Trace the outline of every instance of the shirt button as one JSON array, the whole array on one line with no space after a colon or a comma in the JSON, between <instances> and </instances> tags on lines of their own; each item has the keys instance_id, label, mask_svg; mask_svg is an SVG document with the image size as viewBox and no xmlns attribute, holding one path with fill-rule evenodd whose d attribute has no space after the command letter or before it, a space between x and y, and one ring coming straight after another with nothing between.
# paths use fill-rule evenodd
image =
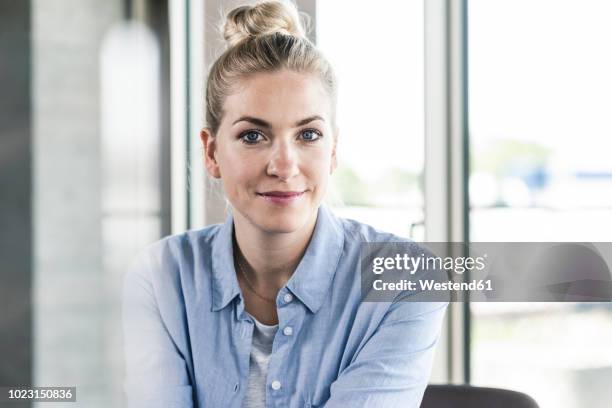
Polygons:
<instances>
[{"instance_id":1,"label":"shirt button","mask_svg":"<svg viewBox=\"0 0 612 408\"><path fill-rule=\"evenodd\" d=\"M271 383L271 385L272 389L277 390L279 390L281 387L281 383L277 380L276 380Z\"/></svg>"},{"instance_id":2,"label":"shirt button","mask_svg":"<svg viewBox=\"0 0 612 408\"><path fill-rule=\"evenodd\" d=\"M289 293L286 293L283 298L285 303L288 303L292 301L293 299L293 295Z\"/></svg>"},{"instance_id":3,"label":"shirt button","mask_svg":"<svg viewBox=\"0 0 612 408\"><path fill-rule=\"evenodd\" d=\"M292 327L288 326L286 326L283 330L283 334L287 336L291 336L293 332Z\"/></svg>"}]
</instances>

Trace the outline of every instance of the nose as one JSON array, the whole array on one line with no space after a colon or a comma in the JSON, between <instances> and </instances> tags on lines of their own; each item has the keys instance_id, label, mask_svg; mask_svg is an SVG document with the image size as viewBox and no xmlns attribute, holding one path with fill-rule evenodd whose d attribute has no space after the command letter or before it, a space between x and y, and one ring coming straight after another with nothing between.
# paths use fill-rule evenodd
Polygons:
<instances>
[{"instance_id":1,"label":"nose","mask_svg":"<svg viewBox=\"0 0 612 408\"><path fill-rule=\"evenodd\" d=\"M267 174L271 176L276 176L283 180L288 180L299 173L298 156L295 145L294 147L291 142L285 141L278 141L274 147L267 168Z\"/></svg>"}]
</instances>

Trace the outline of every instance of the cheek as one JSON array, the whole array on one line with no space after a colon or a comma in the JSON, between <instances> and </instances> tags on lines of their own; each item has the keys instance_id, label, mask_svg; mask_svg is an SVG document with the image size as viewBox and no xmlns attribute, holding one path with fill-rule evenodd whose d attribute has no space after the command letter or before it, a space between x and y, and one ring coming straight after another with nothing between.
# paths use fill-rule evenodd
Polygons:
<instances>
[{"instance_id":1,"label":"cheek","mask_svg":"<svg viewBox=\"0 0 612 408\"><path fill-rule=\"evenodd\" d=\"M226 169L225 174L222 173L222 176L226 176L227 180L232 182L238 190L249 186L255 183L257 176L255 168L246 160L237 160L228 162Z\"/></svg>"},{"instance_id":2,"label":"cheek","mask_svg":"<svg viewBox=\"0 0 612 408\"><path fill-rule=\"evenodd\" d=\"M231 146L226 145L219 149L218 160L221 172L223 178L231 179L236 181L245 180L254 174L255 164L256 161L252 154L245 154L245 152L241 152L240 149L233 148Z\"/></svg>"},{"instance_id":3,"label":"cheek","mask_svg":"<svg viewBox=\"0 0 612 408\"><path fill-rule=\"evenodd\" d=\"M312 155L304 161L304 171L308 176L310 178L317 181L320 184L325 183L329 177L329 173L331 168L331 162L332 160L330 151L325 150L324 152L318 152L318 154Z\"/></svg>"},{"instance_id":4,"label":"cheek","mask_svg":"<svg viewBox=\"0 0 612 408\"><path fill-rule=\"evenodd\" d=\"M222 172L222 177L227 187L226 191L228 195L237 200L248 199L262 186L262 180L266 180L266 161L265 156L256 152L243 152L243 154L234 154L225 164L225 173Z\"/></svg>"}]
</instances>

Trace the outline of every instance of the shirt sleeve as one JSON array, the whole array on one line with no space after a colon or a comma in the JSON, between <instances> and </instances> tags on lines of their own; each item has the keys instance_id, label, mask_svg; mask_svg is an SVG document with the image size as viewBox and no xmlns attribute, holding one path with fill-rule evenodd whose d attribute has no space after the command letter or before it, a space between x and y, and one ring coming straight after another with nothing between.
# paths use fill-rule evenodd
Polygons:
<instances>
[{"instance_id":1,"label":"shirt sleeve","mask_svg":"<svg viewBox=\"0 0 612 408\"><path fill-rule=\"evenodd\" d=\"M124 278L122 298L122 313L126 367L126 377L124 385L127 396L128 407L167 408L188 408L193 407L192 389L185 361L172 339L162 319L157 303L150 277L152 262L146 255L142 255L133 262Z\"/></svg>"},{"instance_id":2,"label":"shirt sleeve","mask_svg":"<svg viewBox=\"0 0 612 408\"><path fill-rule=\"evenodd\" d=\"M441 326L448 302L420 302L398 301L392 303L379 326L350 363L330 387L330 397L325 404L324 408L369 407L384 407L419 408L431 371L435 347L440 336Z\"/></svg>"}]
</instances>

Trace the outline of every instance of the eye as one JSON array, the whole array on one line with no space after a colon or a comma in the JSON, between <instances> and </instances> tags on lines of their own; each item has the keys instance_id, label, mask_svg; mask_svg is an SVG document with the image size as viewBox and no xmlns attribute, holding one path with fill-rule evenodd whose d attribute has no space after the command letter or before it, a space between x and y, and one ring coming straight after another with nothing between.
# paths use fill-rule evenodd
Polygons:
<instances>
[{"instance_id":1,"label":"eye","mask_svg":"<svg viewBox=\"0 0 612 408\"><path fill-rule=\"evenodd\" d=\"M255 144L259 142L260 138L264 138L260 132L252 130L250 130L245 132L240 136L240 140L244 143L247 144Z\"/></svg>"},{"instance_id":2,"label":"eye","mask_svg":"<svg viewBox=\"0 0 612 408\"><path fill-rule=\"evenodd\" d=\"M302 137L303 140L307 142L312 142L316 141L322 137L322 135L319 131L312 129L306 129L301 133Z\"/></svg>"}]
</instances>

